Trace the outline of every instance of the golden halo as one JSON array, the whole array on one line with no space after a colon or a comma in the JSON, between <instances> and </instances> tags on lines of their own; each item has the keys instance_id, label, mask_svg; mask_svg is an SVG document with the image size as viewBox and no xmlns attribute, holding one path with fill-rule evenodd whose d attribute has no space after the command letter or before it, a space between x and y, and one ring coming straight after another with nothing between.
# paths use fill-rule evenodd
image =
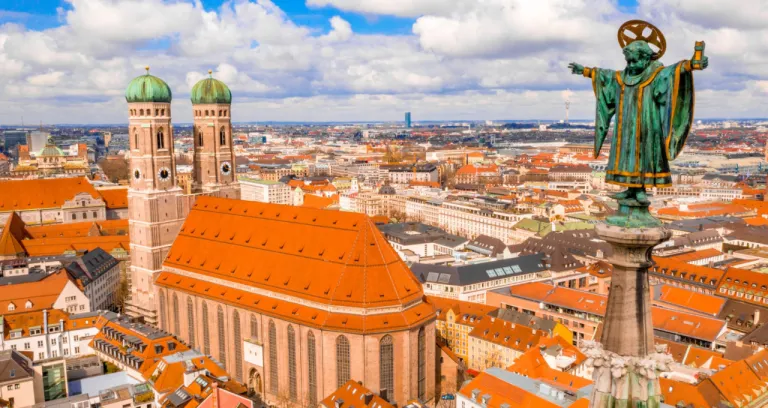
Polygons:
<instances>
[{"instance_id":1,"label":"golden halo","mask_svg":"<svg viewBox=\"0 0 768 408\"><path fill-rule=\"evenodd\" d=\"M652 60L656 60L662 57L666 50L666 41L661 31L657 27L650 23L640 20L630 20L621 25L618 31L618 42L622 49L631 43L638 40L642 40L646 42L650 45L654 45L658 49L652 57ZM650 33L646 35L643 32L650 28Z\"/></svg>"}]
</instances>

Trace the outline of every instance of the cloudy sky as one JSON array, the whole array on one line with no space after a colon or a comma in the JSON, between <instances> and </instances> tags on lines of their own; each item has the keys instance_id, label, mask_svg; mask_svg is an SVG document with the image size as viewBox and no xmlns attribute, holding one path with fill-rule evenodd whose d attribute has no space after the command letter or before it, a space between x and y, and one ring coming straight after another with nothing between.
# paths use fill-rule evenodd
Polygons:
<instances>
[{"instance_id":1,"label":"cloudy sky","mask_svg":"<svg viewBox=\"0 0 768 408\"><path fill-rule=\"evenodd\" d=\"M210 69L231 87L234 96L233 117L238 121L331 121L402 120L403 112L412 111L414 120L563 119L565 98L571 98L571 118L590 119L594 114L594 100L587 79L567 73L568 61L608 68L622 68L622 55L616 41L616 29L627 19L641 18L652 22L663 30L669 46L663 60L667 64L691 57L695 40L706 40L710 69L696 74L697 118L768 117L768 0L740 0L737 7L721 0L195 0L1 0L0 5L0 124L37 123L126 123L128 110L123 96L126 85L149 64L152 73L168 82L174 94L174 122L191 121L189 88Z\"/></svg>"}]
</instances>

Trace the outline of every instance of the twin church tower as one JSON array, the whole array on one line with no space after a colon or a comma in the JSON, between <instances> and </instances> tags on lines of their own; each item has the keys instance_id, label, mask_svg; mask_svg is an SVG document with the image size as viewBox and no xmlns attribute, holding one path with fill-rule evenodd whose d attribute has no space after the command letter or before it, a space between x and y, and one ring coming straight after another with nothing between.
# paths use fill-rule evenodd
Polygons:
<instances>
[{"instance_id":1,"label":"twin church tower","mask_svg":"<svg viewBox=\"0 0 768 408\"><path fill-rule=\"evenodd\" d=\"M131 250L131 296L126 305L126 314L143 318L152 325L157 323L154 283L154 276L161 271L163 262L197 196L206 195L228 198L240 198L240 188L235 175L235 157L232 142L231 109L231 92L224 83L209 76L193 86L191 93L194 122L192 133L194 142L192 185L192 191L190 195L177 185L171 105L172 93L167 83L150 74L147 66L147 73L132 80L126 89L125 96L128 104L130 149L129 219Z\"/></svg>"}]
</instances>

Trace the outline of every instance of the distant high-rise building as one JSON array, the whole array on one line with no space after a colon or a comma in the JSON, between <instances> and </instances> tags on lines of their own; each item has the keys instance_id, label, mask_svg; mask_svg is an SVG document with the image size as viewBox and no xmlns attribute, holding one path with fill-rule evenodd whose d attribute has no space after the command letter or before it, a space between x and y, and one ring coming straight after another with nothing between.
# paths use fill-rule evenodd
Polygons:
<instances>
[{"instance_id":1,"label":"distant high-rise building","mask_svg":"<svg viewBox=\"0 0 768 408\"><path fill-rule=\"evenodd\" d=\"M405 115L405 124L406 128L411 128L411 112L406 112Z\"/></svg>"},{"instance_id":2,"label":"distant high-rise building","mask_svg":"<svg viewBox=\"0 0 768 408\"><path fill-rule=\"evenodd\" d=\"M27 142L27 136L28 132L23 130L9 130L4 132L4 141L5 151L16 155L16 147L19 145L25 145Z\"/></svg>"},{"instance_id":3,"label":"distant high-rise building","mask_svg":"<svg viewBox=\"0 0 768 408\"><path fill-rule=\"evenodd\" d=\"M30 132L27 136L27 144L31 153L41 151L46 145L51 134L41 130Z\"/></svg>"},{"instance_id":4,"label":"distant high-rise building","mask_svg":"<svg viewBox=\"0 0 768 408\"><path fill-rule=\"evenodd\" d=\"M110 132L103 132L104 145L108 148L110 143L112 139L112 133Z\"/></svg>"}]
</instances>

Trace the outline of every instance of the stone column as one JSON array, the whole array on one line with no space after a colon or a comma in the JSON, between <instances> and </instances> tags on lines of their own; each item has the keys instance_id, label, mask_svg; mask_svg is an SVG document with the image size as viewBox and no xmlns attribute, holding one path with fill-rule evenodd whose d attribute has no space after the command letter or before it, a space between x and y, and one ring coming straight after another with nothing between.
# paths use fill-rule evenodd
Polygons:
<instances>
[{"instance_id":1,"label":"stone column","mask_svg":"<svg viewBox=\"0 0 768 408\"><path fill-rule=\"evenodd\" d=\"M611 244L613 251L609 261L613 266L611 285L600 343L589 342L583 347L594 370L593 374L594 386L590 406L603 408L618 407L659 407L661 395L658 380L659 372L669 370L668 365L671 358L663 349L657 349L654 345L653 327L651 311L651 297L647 271L652 264L651 251L654 246L668 239L672 234L663 227L631 228L606 224L597 224L596 231L598 236Z\"/></svg>"}]
</instances>

